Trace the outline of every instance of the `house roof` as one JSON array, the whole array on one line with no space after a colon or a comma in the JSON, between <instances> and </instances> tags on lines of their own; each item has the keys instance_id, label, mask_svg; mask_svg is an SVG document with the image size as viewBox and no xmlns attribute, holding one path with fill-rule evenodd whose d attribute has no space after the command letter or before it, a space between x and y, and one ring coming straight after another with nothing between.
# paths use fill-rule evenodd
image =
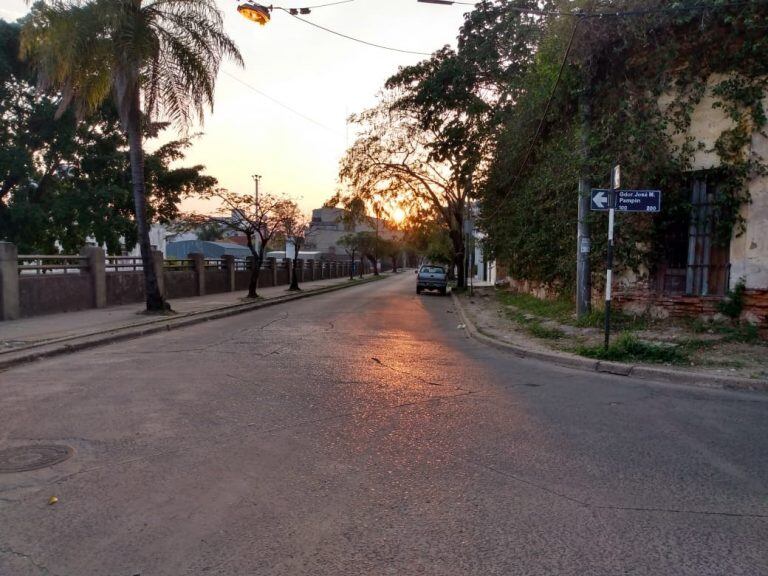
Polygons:
<instances>
[{"instance_id":1,"label":"house roof","mask_svg":"<svg viewBox=\"0 0 768 576\"><path fill-rule=\"evenodd\" d=\"M168 242L166 246L166 257L182 259L187 258L190 253L201 253L207 258L220 258L226 255L231 255L237 258L245 258L251 256L251 251L247 248L231 242L220 242L193 240L185 240L187 241Z\"/></svg>"}]
</instances>

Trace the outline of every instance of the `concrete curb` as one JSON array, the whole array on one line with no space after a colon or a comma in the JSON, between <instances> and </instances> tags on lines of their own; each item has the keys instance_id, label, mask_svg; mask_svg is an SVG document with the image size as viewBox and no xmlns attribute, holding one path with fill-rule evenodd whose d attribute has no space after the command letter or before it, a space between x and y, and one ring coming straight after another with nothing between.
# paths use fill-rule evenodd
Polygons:
<instances>
[{"instance_id":1,"label":"concrete curb","mask_svg":"<svg viewBox=\"0 0 768 576\"><path fill-rule=\"evenodd\" d=\"M73 336L36 344L0 354L0 371L19 365L60 355L119 342L157 333L186 327L202 323L314 296L375 282L389 277L389 275L382 275L355 282L349 282L246 303L230 305L209 310L165 317L155 320L91 333L79 336Z\"/></svg>"},{"instance_id":2,"label":"concrete curb","mask_svg":"<svg viewBox=\"0 0 768 576\"><path fill-rule=\"evenodd\" d=\"M516 355L523 358L530 358L570 368L649 380L660 381L709 388L758 391L768 391L768 381L670 370L666 368L595 360L561 352L536 350L501 341L482 333L473 323L456 295L452 294L453 303L469 336L487 345Z\"/></svg>"}]
</instances>

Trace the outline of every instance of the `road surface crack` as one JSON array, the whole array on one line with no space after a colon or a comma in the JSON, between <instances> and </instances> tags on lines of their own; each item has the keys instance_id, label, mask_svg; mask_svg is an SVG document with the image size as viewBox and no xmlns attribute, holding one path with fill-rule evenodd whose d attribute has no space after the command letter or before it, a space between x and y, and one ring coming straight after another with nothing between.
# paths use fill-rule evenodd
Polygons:
<instances>
[{"instance_id":1,"label":"road surface crack","mask_svg":"<svg viewBox=\"0 0 768 576\"><path fill-rule=\"evenodd\" d=\"M768 514L729 512L706 510L696 510L656 507L599 505L559 492L543 484L526 479L511 473L500 470L492 466L460 458L454 457L456 459L470 465L480 467L523 484L533 487L543 492L573 503L590 510L596 510L661 513L668 514L681 514L743 518L768 518Z\"/></svg>"},{"instance_id":2,"label":"road surface crack","mask_svg":"<svg viewBox=\"0 0 768 576\"><path fill-rule=\"evenodd\" d=\"M628 511L635 512L647 512L677 514L685 514L711 516L717 516L743 518L768 518L768 514L750 513L727 512L704 510L694 510L656 507L640 507L624 506L596 505L586 504L587 507L598 510Z\"/></svg>"},{"instance_id":3,"label":"road surface crack","mask_svg":"<svg viewBox=\"0 0 768 576\"><path fill-rule=\"evenodd\" d=\"M431 381L424 378L409 371L397 368L386 363L375 356L370 359L379 365L396 373L406 375L430 386L444 387L446 384ZM474 390L468 390L458 386L454 389L472 393L477 392Z\"/></svg>"},{"instance_id":4,"label":"road surface crack","mask_svg":"<svg viewBox=\"0 0 768 576\"><path fill-rule=\"evenodd\" d=\"M41 574L47 575L52 574L47 567L35 561L30 555L19 552L10 548L0 548L0 554L15 556L23 559L27 561L37 569L39 570Z\"/></svg>"}]
</instances>

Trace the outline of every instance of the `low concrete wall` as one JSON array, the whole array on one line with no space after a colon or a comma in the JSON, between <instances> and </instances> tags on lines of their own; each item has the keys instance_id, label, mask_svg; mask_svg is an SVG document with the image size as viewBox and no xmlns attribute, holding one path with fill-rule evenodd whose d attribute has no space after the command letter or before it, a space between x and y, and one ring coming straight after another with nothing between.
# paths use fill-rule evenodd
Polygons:
<instances>
[{"instance_id":1,"label":"low concrete wall","mask_svg":"<svg viewBox=\"0 0 768 576\"><path fill-rule=\"evenodd\" d=\"M164 272L165 290L165 296L168 298L182 298L198 296L197 289L197 277L195 272L191 270L175 270Z\"/></svg>"},{"instance_id":2,"label":"low concrete wall","mask_svg":"<svg viewBox=\"0 0 768 576\"><path fill-rule=\"evenodd\" d=\"M87 309L92 308L94 298L92 277L87 272L77 274L51 274L23 276L19 278L19 301L21 317L26 317Z\"/></svg>"},{"instance_id":3,"label":"low concrete wall","mask_svg":"<svg viewBox=\"0 0 768 576\"><path fill-rule=\"evenodd\" d=\"M248 289L250 278L251 272L246 270L247 271L235 271L235 291L243 291Z\"/></svg>"},{"instance_id":4,"label":"low concrete wall","mask_svg":"<svg viewBox=\"0 0 768 576\"><path fill-rule=\"evenodd\" d=\"M144 275L134 257L106 257L100 248L86 247L79 255L63 256L28 255L20 259L14 245L0 241L0 320L143 302L144 298ZM164 268L160 252L154 252L153 259L161 290L167 299L194 297L201 295L247 290L251 274L249 270L235 270L235 259L229 255L219 260L206 261L201 254L190 254L185 264L176 263L176 268ZM298 263L303 267L299 272L300 282L345 276L348 269L343 263L308 261ZM260 272L258 288L290 284L292 263L268 259ZM39 262L47 260L55 264L45 266ZM29 266L30 261L38 263Z\"/></svg>"},{"instance_id":5,"label":"low concrete wall","mask_svg":"<svg viewBox=\"0 0 768 576\"><path fill-rule=\"evenodd\" d=\"M143 272L110 272L106 274L107 298L107 305L112 306L144 301L144 276Z\"/></svg>"},{"instance_id":6,"label":"low concrete wall","mask_svg":"<svg viewBox=\"0 0 768 576\"><path fill-rule=\"evenodd\" d=\"M227 282L228 275L226 271L220 270L208 270L205 274L205 294L211 294L228 292L229 288Z\"/></svg>"}]
</instances>

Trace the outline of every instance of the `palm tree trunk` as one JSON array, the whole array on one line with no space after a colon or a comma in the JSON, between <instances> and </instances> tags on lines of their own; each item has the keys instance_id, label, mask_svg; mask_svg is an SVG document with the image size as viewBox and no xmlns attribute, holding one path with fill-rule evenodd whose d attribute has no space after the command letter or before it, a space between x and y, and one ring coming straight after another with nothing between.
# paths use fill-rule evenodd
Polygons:
<instances>
[{"instance_id":1,"label":"palm tree trunk","mask_svg":"<svg viewBox=\"0 0 768 576\"><path fill-rule=\"evenodd\" d=\"M137 88L131 102L127 125L135 214L145 282L146 307L147 311L164 311L167 307L160 289L153 261L147 217L146 190L143 147L141 125L140 96Z\"/></svg>"}]
</instances>

